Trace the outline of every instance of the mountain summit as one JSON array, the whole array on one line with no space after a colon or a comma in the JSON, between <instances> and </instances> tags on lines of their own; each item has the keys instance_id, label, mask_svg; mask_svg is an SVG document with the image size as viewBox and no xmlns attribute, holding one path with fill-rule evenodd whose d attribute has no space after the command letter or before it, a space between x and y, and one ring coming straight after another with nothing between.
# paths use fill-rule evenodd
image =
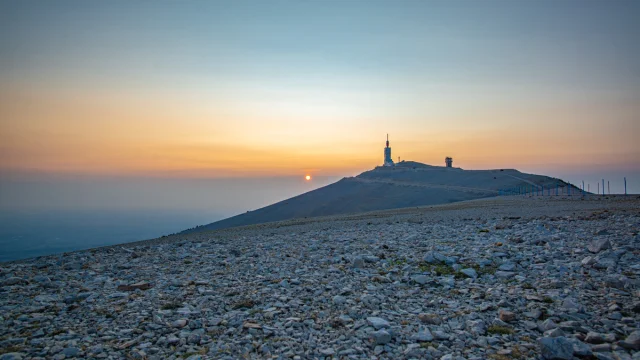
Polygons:
<instances>
[{"instance_id":1,"label":"mountain summit","mask_svg":"<svg viewBox=\"0 0 640 360\"><path fill-rule=\"evenodd\" d=\"M548 188L554 195L556 186L567 187L566 183L561 180L545 176L523 173L514 169L468 170L452 167L433 166L411 161L403 161L392 166L380 166L354 177L343 178L337 182L259 209L184 231L183 233L211 230L299 218L342 214L441 204L497 196L502 191L509 189L529 188L533 186L544 187L546 196ZM573 186L572 191L579 191Z\"/></svg>"}]
</instances>

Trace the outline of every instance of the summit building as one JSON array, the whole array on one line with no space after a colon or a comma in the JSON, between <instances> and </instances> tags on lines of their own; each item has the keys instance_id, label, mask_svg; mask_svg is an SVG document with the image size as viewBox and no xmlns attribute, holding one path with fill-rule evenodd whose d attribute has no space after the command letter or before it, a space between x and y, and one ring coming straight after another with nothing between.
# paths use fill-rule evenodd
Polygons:
<instances>
[{"instance_id":1,"label":"summit building","mask_svg":"<svg viewBox=\"0 0 640 360\"><path fill-rule=\"evenodd\" d=\"M388 133L387 136L386 146L384 149L384 161L383 166L393 166L395 165L392 159L391 154L391 147L390 149L389 144Z\"/></svg>"}]
</instances>

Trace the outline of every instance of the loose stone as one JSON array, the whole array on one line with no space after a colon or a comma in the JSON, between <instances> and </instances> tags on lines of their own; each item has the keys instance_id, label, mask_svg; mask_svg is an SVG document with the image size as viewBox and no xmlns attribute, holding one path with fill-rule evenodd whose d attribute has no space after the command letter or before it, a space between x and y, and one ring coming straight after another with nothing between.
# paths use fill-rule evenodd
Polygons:
<instances>
[{"instance_id":1,"label":"loose stone","mask_svg":"<svg viewBox=\"0 0 640 360\"><path fill-rule=\"evenodd\" d=\"M391 334L385 330L384 329L380 329L371 333L371 335L374 340L375 344L380 345L384 345L390 342L391 342L392 338Z\"/></svg>"},{"instance_id":2,"label":"loose stone","mask_svg":"<svg viewBox=\"0 0 640 360\"><path fill-rule=\"evenodd\" d=\"M541 353L544 358L550 360L573 360L573 346L572 342L568 339L564 337L557 337L553 338L547 337L543 337L539 339Z\"/></svg>"},{"instance_id":3,"label":"loose stone","mask_svg":"<svg viewBox=\"0 0 640 360\"><path fill-rule=\"evenodd\" d=\"M501 321L508 322L514 321L516 318L516 316L514 312L504 310L500 310L499 314L499 318Z\"/></svg>"},{"instance_id":4,"label":"loose stone","mask_svg":"<svg viewBox=\"0 0 640 360\"><path fill-rule=\"evenodd\" d=\"M386 320L382 318L378 317L368 317L367 320L371 326L372 326L377 330L382 328L386 328L390 327L390 323Z\"/></svg>"}]
</instances>

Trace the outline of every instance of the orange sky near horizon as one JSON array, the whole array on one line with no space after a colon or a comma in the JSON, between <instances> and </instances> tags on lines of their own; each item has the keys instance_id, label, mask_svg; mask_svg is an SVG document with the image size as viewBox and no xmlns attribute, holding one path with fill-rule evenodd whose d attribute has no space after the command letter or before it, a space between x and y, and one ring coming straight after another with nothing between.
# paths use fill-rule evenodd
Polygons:
<instances>
[{"instance_id":1,"label":"orange sky near horizon","mask_svg":"<svg viewBox=\"0 0 640 360\"><path fill-rule=\"evenodd\" d=\"M151 92L142 95L103 93L98 89L84 92L42 91L42 87L36 90L10 91L4 88L0 95L0 120L3 130L0 134L0 168L4 171L158 176L203 177L318 175L352 175L381 164L386 131L390 132L394 161L399 155L402 159L441 165L445 156L454 156L455 165L470 169L535 167L543 165L548 168L604 166L622 168L640 163L635 138L638 126L634 119L638 105L616 108L616 117L627 119L627 128L610 128L606 122L597 122L598 118L605 118L610 108L598 103L587 109L548 108L531 112L527 109L513 109L502 115L497 109L481 108L451 112L435 119L396 118L383 116L350 120L348 115L330 119L298 117L306 111L305 104L298 104L301 114L289 114L273 107L265 107L257 111L200 103L191 98L172 97L170 93L153 98ZM579 125L584 119L593 119L586 128ZM535 120L541 118L554 119L550 121ZM311 105L308 114L315 110Z\"/></svg>"}]
</instances>

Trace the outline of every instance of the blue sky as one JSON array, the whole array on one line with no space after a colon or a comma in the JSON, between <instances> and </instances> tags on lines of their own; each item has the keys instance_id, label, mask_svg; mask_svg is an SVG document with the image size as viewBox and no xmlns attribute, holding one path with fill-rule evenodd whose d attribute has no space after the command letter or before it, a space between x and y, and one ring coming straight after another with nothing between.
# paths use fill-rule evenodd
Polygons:
<instances>
[{"instance_id":1,"label":"blue sky","mask_svg":"<svg viewBox=\"0 0 640 360\"><path fill-rule=\"evenodd\" d=\"M438 84L463 83L523 84L541 86L552 83L566 89L597 84L598 88L638 90L640 45L637 39L640 5L634 1L248 1L136 2L120 1L98 2L68 1L44 2L3 2L0 43L5 59L1 68L6 77L8 72L65 75L93 78L128 75L151 81L175 77L215 77L225 81L255 80L291 82L301 76L315 78L342 77L364 79L374 86L386 82L416 86L416 79Z\"/></svg>"}]
</instances>

